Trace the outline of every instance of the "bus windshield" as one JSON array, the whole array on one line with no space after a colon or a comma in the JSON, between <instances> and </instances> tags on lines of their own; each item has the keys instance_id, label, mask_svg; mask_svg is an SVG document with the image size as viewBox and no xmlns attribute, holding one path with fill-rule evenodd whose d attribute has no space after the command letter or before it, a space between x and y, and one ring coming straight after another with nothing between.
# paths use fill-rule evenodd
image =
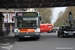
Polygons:
<instances>
[{"instance_id":1,"label":"bus windshield","mask_svg":"<svg viewBox=\"0 0 75 50\"><path fill-rule=\"evenodd\" d=\"M18 17L17 20L17 27L37 27L38 25L38 20L37 22L38 18L36 17L29 18L23 17Z\"/></svg>"}]
</instances>

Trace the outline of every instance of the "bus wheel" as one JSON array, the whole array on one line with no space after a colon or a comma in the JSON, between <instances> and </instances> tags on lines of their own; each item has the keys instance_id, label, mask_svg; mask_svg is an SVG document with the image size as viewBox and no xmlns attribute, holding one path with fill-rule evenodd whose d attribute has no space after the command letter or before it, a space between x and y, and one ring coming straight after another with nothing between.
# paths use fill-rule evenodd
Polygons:
<instances>
[{"instance_id":1,"label":"bus wheel","mask_svg":"<svg viewBox=\"0 0 75 50\"><path fill-rule=\"evenodd\" d=\"M13 37L17 38L19 36L16 35Z\"/></svg>"},{"instance_id":2,"label":"bus wheel","mask_svg":"<svg viewBox=\"0 0 75 50\"><path fill-rule=\"evenodd\" d=\"M51 31L50 29L48 33L51 33Z\"/></svg>"},{"instance_id":3,"label":"bus wheel","mask_svg":"<svg viewBox=\"0 0 75 50\"><path fill-rule=\"evenodd\" d=\"M19 41L23 39L19 37L18 39Z\"/></svg>"}]
</instances>

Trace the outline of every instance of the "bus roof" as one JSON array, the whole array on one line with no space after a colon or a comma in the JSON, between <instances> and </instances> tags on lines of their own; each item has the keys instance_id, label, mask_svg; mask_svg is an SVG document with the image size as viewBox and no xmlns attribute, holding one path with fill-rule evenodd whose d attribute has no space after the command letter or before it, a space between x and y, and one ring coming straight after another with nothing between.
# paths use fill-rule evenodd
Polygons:
<instances>
[{"instance_id":1,"label":"bus roof","mask_svg":"<svg viewBox=\"0 0 75 50\"><path fill-rule=\"evenodd\" d=\"M42 25L53 25L51 24L39 24Z\"/></svg>"},{"instance_id":2,"label":"bus roof","mask_svg":"<svg viewBox=\"0 0 75 50\"><path fill-rule=\"evenodd\" d=\"M21 12L39 12L37 11L18 11ZM15 11L15 13L16 13L16 12Z\"/></svg>"},{"instance_id":3,"label":"bus roof","mask_svg":"<svg viewBox=\"0 0 75 50\"><path fill-rule=\"evenodd\" d=\"M17 12L15 13L15 17L39 17L39 12L33 11L34 12L30 11L24 11L26 12L21 11L23 12Z\"/></svg>"}]
</instances>

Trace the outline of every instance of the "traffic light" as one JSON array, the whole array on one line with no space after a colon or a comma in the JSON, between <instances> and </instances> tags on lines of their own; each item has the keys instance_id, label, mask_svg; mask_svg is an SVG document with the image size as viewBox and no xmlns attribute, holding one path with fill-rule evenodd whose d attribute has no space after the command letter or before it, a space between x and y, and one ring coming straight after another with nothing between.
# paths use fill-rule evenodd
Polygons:
<instances>
[{"instance_id":1,"label":"traffic light","mask_svg":"<svg viewBox=\"0 0 75 50\"><path fill-rule=\"evenodd\" d=\"M72 26L71 21L72 19L71 15L72 17L71 12L69 12L69 22L70 26Z\"/></svg>"},{"instance_id":2,"label":"traffic light","mask_svg":"<svg viewBox=\"0 0 75 50\"><path fill-rule=\"evenodd\" d=\"M71 17L72 16L70 11L69 13L69 17Z\"/></svg>"}]
</instances>

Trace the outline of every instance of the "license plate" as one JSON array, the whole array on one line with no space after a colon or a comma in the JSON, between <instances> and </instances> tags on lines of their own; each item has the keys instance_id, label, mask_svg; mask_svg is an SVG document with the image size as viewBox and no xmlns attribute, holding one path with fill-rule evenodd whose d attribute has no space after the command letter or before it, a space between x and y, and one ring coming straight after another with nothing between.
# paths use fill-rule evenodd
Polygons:
<instances>
[{"instance_id":1,"label":"license plate","mask_svg":"<svg viewBox=\"0 0 75 50\"><path fill-rule=\"evenodd\" d=\"M29 36L23 36L26 37L31 37Z\"/></svg>"},{"instance_id":2,"label":"license plate","mask_svg":"<svg viewBox=\"0 0 75 50\"><path fill-rule=\"evenodd\" d=\"M69 35L73 35L73 33L69 33Z\"/></svg>"}]
</instances>

